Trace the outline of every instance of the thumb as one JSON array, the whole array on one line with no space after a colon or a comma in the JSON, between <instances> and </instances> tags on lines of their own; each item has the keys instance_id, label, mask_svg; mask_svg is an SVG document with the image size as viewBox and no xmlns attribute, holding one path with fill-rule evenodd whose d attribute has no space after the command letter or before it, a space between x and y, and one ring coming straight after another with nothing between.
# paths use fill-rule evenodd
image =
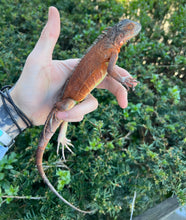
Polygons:
<instances>
[{"instance_id":1,"label":"thumb","mask_svg":"<svg viewBox=\"0 0 186 220\"><path fill-rule=\"evenodd\" d=\"M57 8L56 8L52 6L52 7L49 8L48 16L48 20L47 23L43 29L40 37L34 49L34 52L38 54L37 55L46 57L51 57L56 43L58 39L60 32L60 16L58 11Z\"/></svg>"}]
</instances>

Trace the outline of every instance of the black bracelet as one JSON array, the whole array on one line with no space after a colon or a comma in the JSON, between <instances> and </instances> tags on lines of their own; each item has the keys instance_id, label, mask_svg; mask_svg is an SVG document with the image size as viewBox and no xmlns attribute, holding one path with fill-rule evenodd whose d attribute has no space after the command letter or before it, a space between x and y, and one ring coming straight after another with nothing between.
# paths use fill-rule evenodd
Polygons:
<instances>
[{"instance_id":1,"label":"black bracelet","mask_svg":"<svg viewBox=\"0 0 186 220\"><path fill-rule=\"evenodd\" d=\"M2 99L3 105L5 109L9 115L11 119L18 129L21 134L22 130L16 121L9 108L8 107L6 101L5 103L5 99L11 104L15 111L23 121L25 123L26 127L32 127L32 123L24 113L16 106L11 97L9 93L9 92L8 88L9 89L12 87L8 85L6 86L5 86L0 90L0 94Z\"/></svg>"}]
</instances>

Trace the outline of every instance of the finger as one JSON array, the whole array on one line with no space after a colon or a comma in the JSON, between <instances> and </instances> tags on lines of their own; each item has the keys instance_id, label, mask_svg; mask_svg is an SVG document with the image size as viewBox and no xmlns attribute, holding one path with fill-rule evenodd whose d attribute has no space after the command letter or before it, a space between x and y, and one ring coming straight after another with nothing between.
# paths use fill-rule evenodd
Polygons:
<instances>
[{"instance_id":1,"label":"finger","mask_svg":"<svg viewBox=\"0 0 186 220\"><path fill-rule=\"evenodd\" d=\"M108 90L114 95L115 95L119 105L120 105L121 108L126 108L128 104L128 100L127 98L128 94L126 89L120 84L122 83L120 83L111 77L107 76L102 83L101 82L97 88L103 89L107 89Z\"/></svg>"},{"instance_id":2,"label":"finger","mask_svg":"<svg viewBox=\"0 0 186 220\"><path fill-rule=\"evenodd\" d=\"M116 65L114 67L114 71L118 73L122 76L126 77L127 76L131 76L132 77L128 71Z\"/></svg>"},{"instance_id":3,"label":"finger","mask_svg":"<svg viewBox=\"0 0 186 220\"><path fill-rule=\"evenodd\" d=\"M114 71L120 75L124 77L131 77L133 80L133 78L130 73L126 70L116 65L114 67ZM129 82L132 84L128 84L129 87L133 87L133 88L138 84L137 80L136 82L134 81Z\"/></svg>"},{"instance_id":4,"label":"finger","mask_svg":"<svg viewBox=\"0 0 186 220\"><path fill-rule=\"evenodd\" d=\"M60 16L58 10L54 7L53 6L49 8L48 16L48 20L46 25L45 26L37 43L34 49L34 52L39 54L41 56L49 54L51 56L56 43L60 33Z\"/></svg>"},{"instance_id":5,"label":"finger","mask_svg":"<svg viewBox=\"0 0 186 220\"><path fill-rule=\"evenodd\" d=\"M98 107L98 103L97 99L90 94L89 94L85 100L75 106L70 110L65 112L58 112L57 115L58 119L66 121L75 122L81 121L83 119L84 115L89 113L93 111Z\"/></svg>"}]
</instances>

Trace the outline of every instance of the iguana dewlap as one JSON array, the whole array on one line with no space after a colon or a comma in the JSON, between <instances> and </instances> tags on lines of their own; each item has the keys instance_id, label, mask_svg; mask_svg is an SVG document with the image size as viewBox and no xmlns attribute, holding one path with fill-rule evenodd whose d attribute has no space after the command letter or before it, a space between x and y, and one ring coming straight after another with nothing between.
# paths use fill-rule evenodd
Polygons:
<instances>
[{"instance_id":1,"label":"iguana dewlap","mask_svg":"<svg viewBox=\"0 0 186 220\"><path fill-rule=\"evenodd\" d=\"M58 148L60 144L62 144L63 152L63 158L64 156L64 147L67 147L70 151L69 145L72 145L68 139L66 138L67 122L58 120L55 114L59 111L66 111L72 108L79 102L86 98L89 93L104 79L107 74L115 79L127 87L130 87L135 80L130 77L123 77L119 75L114 71L114 67L118 58L121 46L133 37L137 35L141 29L141 25L139 23L126 19L121 21L117 24L112 27L109 27L103 34L99 36L97 40L82 59L74 70L73 73L59 93L58 101L56 102L49 115L45 124L45 126L40 138L37 150L36 160L37 162L37 167L41 176L46 184L48 185L52 192L56 194L63 201L74 209L81 212L86 213L90 213L93 211L83 211L71 204L60 195L55 189L49 181L45 174L43 169L42 164L43 155L45 148L56 130L60 125L61 127L58 139Z\"/></svg>"}]
</instances>

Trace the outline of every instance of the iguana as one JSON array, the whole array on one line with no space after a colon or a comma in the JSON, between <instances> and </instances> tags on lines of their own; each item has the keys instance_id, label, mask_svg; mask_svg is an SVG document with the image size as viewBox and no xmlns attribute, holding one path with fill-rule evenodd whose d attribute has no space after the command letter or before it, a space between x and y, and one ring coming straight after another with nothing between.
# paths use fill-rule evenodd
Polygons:
<instances>
[{"instance_id":1,"label":"iguana","mask_svg":"<svg viewBox=\"0 0 186 220\"><path fill-rule=\"evenodd\" d=\"M139 23L126 19L124 19L112 27L110 27L99 36L96 41L90 48L74 70L73 73L66 83L61 89L59 93L57 101L49 114L39 141L36 156L37 167L40 174L45 183L48 185L52 192L64 202L71 207L76 210L83 213L90 213L93 211L85 211L81 210L70 203L61 196L51 184L46 176L42 166L42 161L45 148L49 142L54 133L59 126L61 126L58 138L58 149L61 143L62 146L63 155L64 157L64 149L65 147L71 151L72 150L68 147L73 145L71 143L66 137L66 134L68 122L57 119L56 113L59 111L66 111L72 108L79 102L85 99L88 94L104 79L107 74L127 87L131 87L133 82L137 82L131 77L123 77L119 75L114 71L114 67L118 58L121 46L133 37L137 35L141 29L141 25Z\"/></svg>"}]
</instances>

